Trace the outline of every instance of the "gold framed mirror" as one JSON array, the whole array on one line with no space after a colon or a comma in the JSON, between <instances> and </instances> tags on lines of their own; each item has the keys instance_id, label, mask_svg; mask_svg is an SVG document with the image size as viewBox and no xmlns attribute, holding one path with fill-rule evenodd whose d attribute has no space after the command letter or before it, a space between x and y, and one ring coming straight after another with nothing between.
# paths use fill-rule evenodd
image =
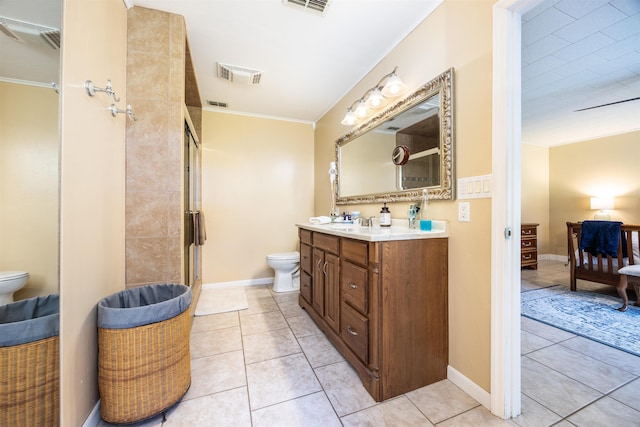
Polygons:
<instances>
[{"instance_id":1,"label":"gold framed mirror","mask_svg":"<svg viewBox=\"0 0 640 427\"><path fill-rule=\"evenodd\" d=\"M450 68L390 107L376 114L370 119L338 139L335 144L337 173L336 200L337 205L419 200L423 190L427 188L429 200L453 200L455 196L453 81L454 69ZM408 157L400 162L396 161L400 152Z\"/></svg>"}]
</instances>

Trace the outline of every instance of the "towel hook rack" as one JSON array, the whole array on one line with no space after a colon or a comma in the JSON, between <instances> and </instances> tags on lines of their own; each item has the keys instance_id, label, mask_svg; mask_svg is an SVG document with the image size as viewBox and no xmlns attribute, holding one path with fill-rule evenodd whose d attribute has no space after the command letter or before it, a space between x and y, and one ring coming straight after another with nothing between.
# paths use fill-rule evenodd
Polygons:
<instances>
[{"instance_id":1,"label":"towel hook rack","mask_svg":"<svg viewBox=\"0 0 640 427\"><path fill-rule=\"evenodd\" d=\"M86 80L84 85L88 95L90 96L94 96L96 92L104 92L114 100L112 101L119 102L120 98L117 97L115 92L112 87L110 80L107 80L106 87L102 88L95 86L91 80Z\"/></svg>"},{"instance_id":2,"label":"towel hook rack","mask_svg":"<svg viewBox=\"0 0 640 427\"><path fill-rule=\"evenodd\" d=\"M114 118L115 117L120 113L124 113L133 121L137 121L137 119L134 112L133 112L131 104L127 105L126 109L119 109L115 104L111 104L109 108L109 109Z\"/></svg>"}]
</instances>

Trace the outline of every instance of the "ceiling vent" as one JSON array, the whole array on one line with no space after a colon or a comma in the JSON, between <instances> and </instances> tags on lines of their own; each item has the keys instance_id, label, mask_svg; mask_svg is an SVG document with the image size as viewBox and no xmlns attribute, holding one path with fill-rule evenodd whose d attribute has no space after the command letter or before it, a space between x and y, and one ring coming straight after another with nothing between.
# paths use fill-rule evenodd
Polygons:
<instances>
[{"instance_id":1,"label":"ceiling vent","mask_svg":"<svg viewBox=\"0 0 640 427\"><path fill-rule=\"evenodd\" d=\"M37 44L43 46L44 42L50 49L60 49L60 30L56 29L0 16L0 32L13 40L20 42L32 44Z\"/></svg>"},{"instance_id":2,"label":"ceiling vent","mask_svg":"<svg viewBox=\"0 0 640 427\"><path fill-rule=\"evenodd\" d=\"M284 4L292 6L300 7L306 10L314 12L324 13L325 10L329 1L330 0L283 0Z\"/></svg>"},{"instance_id":3,"label":"ceiling vent","mask_svg":"<svg viewBox=\"0 0 640 427\"><path fill-rule=\"evenodd\" d=\"M257 85L260 83L262 73L261 71L222 63L217 63L217 76L222 79L227 80L231 82L240 84Z\"/></svg>"}]
</instances>

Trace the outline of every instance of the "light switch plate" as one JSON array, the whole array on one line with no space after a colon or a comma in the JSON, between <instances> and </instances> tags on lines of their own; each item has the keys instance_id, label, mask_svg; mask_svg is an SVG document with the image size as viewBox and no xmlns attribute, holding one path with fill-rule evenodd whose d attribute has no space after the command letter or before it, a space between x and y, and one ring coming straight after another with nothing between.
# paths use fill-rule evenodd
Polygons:
<instances>
[{"instance_id":1,"label":"light switch plate","mask_svg":"<svg viewBox=\"0 0 640 427\"><path fill-rule=\"evenodd\" d=\"M463 222L470 222L470 202L458 202L458 221Z\"/></svg>"}]
</instances>

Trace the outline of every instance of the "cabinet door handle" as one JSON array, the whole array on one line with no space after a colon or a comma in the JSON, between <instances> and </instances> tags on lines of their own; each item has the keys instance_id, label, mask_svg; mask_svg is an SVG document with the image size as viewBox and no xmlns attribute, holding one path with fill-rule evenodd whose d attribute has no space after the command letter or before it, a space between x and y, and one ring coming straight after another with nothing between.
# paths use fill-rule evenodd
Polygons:
<instances>
[{"instance_id":1,"label":"cabinet door handle","mask_svg":"<svg viewBox=\"0 0 640 427\"><path fill-rule=\"evenodd\" d=\"M355 336L359 335L358 334L355 330L354 331L350 325L349 327L348 325L347 330L351 335Z\"/></svg>"},{"instance_id":2,"label":"cabinet door handle","mask_svg":"<svg viewBox=\"0 0 640 427\"><path fill-rule=\"evenodd\" d=\"M349 287L351 287L353 289L357 289L358 287L358 285L352 282L349 282Z\"/></svg>"},{"instance_id":3,"label":"cabinet door handle","mask_svg":"<svg viewBox=\"0 0 640 427\"><path fill-rule=\"evenodd\" d=\"M323 268L323 272L325 276L327 273L327 264L329 263L325 262Z\"/></svg>"},{"instance_id":4,"label":"cabinet door handle","mask_svg":"<svg viewBox=\"0 0 640 427\"><path fill-rule=\"evenodd\" d=\"M319 271L320 273L321 269L320 265L322 261L321 259L318 259L317 266L317 271Z\"/></svg>"}]
</instances>

